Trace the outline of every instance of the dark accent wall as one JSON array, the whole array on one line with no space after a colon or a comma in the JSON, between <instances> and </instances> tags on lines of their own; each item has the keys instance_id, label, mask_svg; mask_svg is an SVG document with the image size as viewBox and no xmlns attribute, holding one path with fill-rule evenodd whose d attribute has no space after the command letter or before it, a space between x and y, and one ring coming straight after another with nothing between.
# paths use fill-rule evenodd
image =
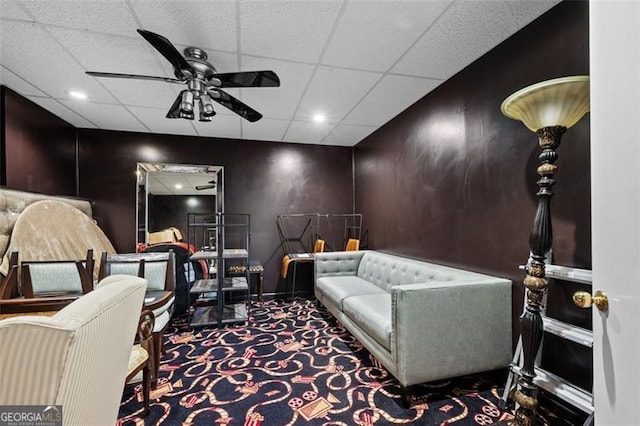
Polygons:
<instances>
[{"instance_id":1,"label":"dark accent wall","mask_svg":"<svg viewBox=\"0 0 640 426\"><path fill-rule=\"evenodd\" d=\"M183 235L184 240L187 241L187 217L188 213L199 213L208 214L215 210L215 204L216 200L214 195L156 195L150 194L148 198L149 222L149 232L156 232L171 227L175 227L179 229Z\"/></svg>"},{"instance_id":2,"label":"dark accent wall","mask_svg":"<svg viewBox=\"0 0 640 426\"><path fill-rule=\"evenodd\" d=\"M364 215L369 247L506 277L514 281L513 314L516 332L523 299L522 272L517 269L528 257L528 235L534 214L538 149L535 136L519 122L505 118L498 109L505 97L524 86L554 77L588 73L588 2L566 0L443 84L358 145L353 152L355 164L355 210ZM7 88L1 86L2 130L0 152L0 183L16 189L62 195L82 196L95 202L95 218L121 253L135 249L136 162L156 162L224 165L226 211L252 213L252 258L266 264L265 283L267 292L285 290L277 283L281 254L274 220L279 213L352 211L352 150L347 148L77 129ZM559 151L557 183L552 204L555 264L591 268L589 116L566 133ZM545 365L587 388L591 379L591 353L545 339ZM552 280L547 311L555 317L590 327L591 311L577 311L569 300L575 286ZM76 193L76 167L79 167L79 193Z\"/></svg>"},{"instance_id":3,"label":"dark accent wall","mask_svg":"<svg viewBox=\"0 0 640 426\"><path fill-rule=\"evenodd\" d=\"M501 114L500 105L508 95L528 85L552 78L589 73L588 36L588 3L571 1L561 3L446 82L355 147L355 165L356 211L364 214L370 247L513 279L513 316L516 330L523 303L523 272L518 269L528 258L528 236L534 216L538 157L537 137L520 122L509 119ZM566 133L559 149L558 171L552 204L554 234L554 263L591 269L589 115ZM590 387L591 352L575 347L577 355L546 342L546 362L584 387ZM560 319L590 324L591 312L577 310L566 298L570 296L560 282L551 282L549 309ZM576 355L566 362L566 353ZM488 310L501 307L486 306Z\"/></svg>"},{"instance_id":4,"label":"dark accent wall","mask_svg":"<svg viewBox=\"0 0 640 426\"><path fill-rule=\"evenodd\" d=\"M76 128L3 85L0 89L3 109L3 131L0 157L2 169L0 184L16 189L47 194L77 196L76 185Z\"/></svg>"},{"instance_id":5,"label":"dark accent wall","mask_svg":"<svg viewBox=\"0 0 640 426\"><path fill-rule=\"evenodd\" d=\"M135 250L136 162L154 162L215 165L224 167L224 185L225 213L251 213L251 259L258 260L265 266L265 292L286 291L278 279L282 253L275 223L277 215L287 213L329 212L351 213L353 200L352 181L352 148L242 140L223 139L79 129L80 195L95 201L94 213L99 224L119 252Z\"/></svg>"}]
</instances>

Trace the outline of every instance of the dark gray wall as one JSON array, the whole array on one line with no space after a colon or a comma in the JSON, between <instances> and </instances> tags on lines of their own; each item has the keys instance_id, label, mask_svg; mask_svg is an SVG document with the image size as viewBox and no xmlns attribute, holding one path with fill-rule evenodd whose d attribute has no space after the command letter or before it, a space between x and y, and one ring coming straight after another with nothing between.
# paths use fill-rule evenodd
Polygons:
<instances>
[{"instance_id":1,"label":"dark gray wall","mask_svg":"<svg viewBox=\"0 0 640 426\"><path fill-rule=\"evenodd\" d=\"M209 214L215 210L215 195L157 195L149 194L148 201L148 232L156 232L171 227L177 227L181 232L185 240L187 239L187 217L188 213L192 213Z\"/></svg>"},{"instance_id":2,"label":"dark gray wall","mask_svg":"<svg viewBox=\"0 0 640 426\"><path fill-rule=\"evenodd\" d=\"M277 143L272 142L207 138L79 129L80 195L95 201L95 217L118 251L130 251L135 250L136 162L154 162L215 165L224 167L225 213L251 213L251 259L260 261L265 267L265 292L285 291L283 284L277 284L282 253L275 223L277 215L285 213L317 212L350 213L352 209L352 148Z\"/></svg>"},{"instance_id":3,"label":"dark gray wall","mask_svg":"<svg viewBox=\"0 0 640 426\"><path fill-rule=\"evenodd\" d=\"M0 152L0 184L15 189L55 195L77 196L76 187L76 128L3 85L0 92L3 107L2 140Z\"/></svg>"},{"instance_id":4,"label":"dark gray wall","mask_svg":"<svg viewBox=\"0 0 640 426\"><path fill-rule=\"evenodd\" d=\"M528 236L534 216L538 157L537 137L520 122L506 118L500 111L501 102L513 92L528 85L552 78L589 73L588 36L588 4L584 2L563 2L462 71L355 147L356 211L363 213L368 230L370 247L505 277L514 281L513 316L515 325L522 310L524 273L517 268L528 258ZM589 116L567 132L559 149L557 183L552 204L555 263L591 269ZM557 317L590 326L591 313L572 307L563 283L552 283L548 307ZM563 363L562 369L585 387L589 387L591 354L576 346L577 357ZM554 351L553 344L548 344L547 361L553 364L567 353L566 347Z\"/></svg>"},{"instance_id":5,"label":"dark gray wall","mask_svg":"<svg viewBox=\"0 0 640 426\"><path fill-rule=\"evenodd\" d=\"M554 77L588 73L588 4L584 2L563 2L431 93L357 146L354 152L356 168L356 211L364 214L370 247L506 277L514 281L514 325L522 308L522 273L516 268L527 260L527 241L535 207L535 173L538 151L534 135L518 122L503 117L498 106L507 95L529 84ZM2 87L2 142L0 182L16 189L86 197L96 202L95 211L98 221L120 252L135 248L135 170L137 161L225 165L226 211L252 213L252 257L266 264L266 291L275 291L281 254L274 220L279 213L352 211L351 149L345 148L76 129L22 97ZM589 144L589 116L567 132L559 152L557 182L552 208L555 231L554 253L557 264L591 268ZM548 342L545 363L584 384L590 380L590 355L579 348ZM573 286L552 282L548 311L557 317L590 326L591 313L575 310L570 302ZM79 195L76 191L76 134L79 147ZM146 147L152 147L157 155L150 159Z\"/></svg>"}]
</instances>

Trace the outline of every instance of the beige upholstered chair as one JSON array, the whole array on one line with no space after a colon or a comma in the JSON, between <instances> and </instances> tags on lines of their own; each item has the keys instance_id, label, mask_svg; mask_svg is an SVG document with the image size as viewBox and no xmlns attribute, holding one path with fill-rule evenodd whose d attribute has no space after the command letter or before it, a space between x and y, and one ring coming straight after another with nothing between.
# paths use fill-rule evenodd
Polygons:
<instances>
[{"instance_id":1,"label":"beige upholstered chair","mask_svg":"<svg viewBox=\"0 0 640 426\"><path fill-rule=\"evenodd\" d=\"M146 279L148 283L145 299L145 308L152 310L155 317L155 325L153 330L154 344L152 352L152 366L151 381L154 388L157 382L160 356L163 351L163 333L169 323L173 310L175 298L174 290L175 286L175 255L173 251L158 253L132 253L108 255L103 252L101 259L99 277L103 278L115 274L122 274L138 276Z\"/></svg>"},{"instance_id":2,"label":"beige upholstered chair","mask_svg":"<svg viewBox=\"0 0 640 426\"><path fill-rule=\"evenodd\" d=\"M128 368L129 360L139 320L146 287L146 280L129 276L112 276L109 280L117 281L99 288L79 298L52 317L20 316L0 321L0 405L62 405L63 425L112 425L116 423Z\"/></svg>"}]
</instances>

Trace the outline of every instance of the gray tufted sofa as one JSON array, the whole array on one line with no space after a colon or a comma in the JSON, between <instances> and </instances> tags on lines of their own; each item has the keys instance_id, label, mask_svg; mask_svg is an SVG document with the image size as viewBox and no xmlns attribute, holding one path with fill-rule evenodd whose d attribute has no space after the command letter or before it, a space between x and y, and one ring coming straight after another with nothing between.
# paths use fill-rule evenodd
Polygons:
<instances>
[{"instance_id":1,"label":"gray tufted sofa","mask_svg":"<svg viewBox=\"0 0 640 426\"><path fill-rule=\"evenodd\" d=\"M415 384L506 367L512 359L511 309L511 281L504 279L373 251L319 253L315 254L315 296L403 386L406 395L407 387Z\"/></svg>"}]
</instances>

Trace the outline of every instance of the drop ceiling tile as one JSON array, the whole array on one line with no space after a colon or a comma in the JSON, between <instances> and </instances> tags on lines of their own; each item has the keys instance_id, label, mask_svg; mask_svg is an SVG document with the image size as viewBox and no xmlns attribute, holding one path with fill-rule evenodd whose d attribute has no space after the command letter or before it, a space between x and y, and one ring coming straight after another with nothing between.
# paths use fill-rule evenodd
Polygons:
<instances>
[{"instance_id":1,"label":"drop ceiling tile","mask_svg":"<svg viewBox=\"0 0 640 426\"><path fill-rule=\"evenodd\" d=\"M242 121L242 138L245 139L275 141L281 141L289 124L289 120L278 120L263 118L257 122L251 123L246 121Z\"/></svg>"},{"instance_id":2,"label":"drop ceiling tile","mask_svg":"<svg viewBox=\"0 0 640 426\"><path fill-rule=\"evenodd\" d=\"M181 119L172 119L166 118L167 109L155 108L150 108L133 106L129 106L128 109L153 133L166 134L197 135L197 133L189 120Z\"/></svg>"},{"instance_id":3,"label":"drop ceiling tile","mask_svg":"<svg viewBox=\"0 0 640 426\"><path fill-rule=\"evenodd\" d=\"M223 114L219 112L213 117L211 122L201 122L197 120L193 120L193 123L199 136L240 139L241 138L240 123L241 118L234 114Z\"/></svg>"},{"instance_id":4,"label":"drop ceiling tile","mask_svg":"<svg viewBox=\"0 0 640 426\"><path fill-rule=\"evenodd\" d=\"M413 77L390 75L386 75L343 121L347 124L364 125L372 125L381 126L399 114L422 97L442 83L442 81Z\"/></svg>"},{"instance_id":5,"label":"drop ceiling tile","mask_svg":"<svg viewBox=\"0 0 640 426\"><path fill-rule=\"evenodd\" d=\"M234 1L169 1L146 0L130 2L144 29L161 34L173 43L199 47L205 49L213 49L237 52L236 19L236 6Z\"/></svg>"},{"instance_id":6,"label":"drop ceiling tile","mask_svg":"<svg viewBox=\"0 0 640 426\"><path fill-rule=\"evenodd\" d=\"M159 195L169 194L170 192L157 178L153 173L147 173L147 189L150 194Z\"/></svg>"},{"instance_id":7,"label":"drop ceiling tile","mask_svg":"<svg viewBox=\"0 0 640 426\"><path fill-rule=\"evenodd\" d=\"M379 127L375 126L358 126L343 124L339 124L322 142L323 145L353 146L372 133Z\"/></svg>"},{"instance_id":8,"label":"drop ceiling tile","mask_svg":"<svg viewBox=\"0 0 640 426\"><path fill-rule=\"evenodd\" d=\"M5 18L26 20L30 20L32 18L22 10L19 5L17 1L9 0L0 0L0 18Z\"/></svg>"},{"instance_id":9,"label":"drop ceiling tile","mask_svg":"<svg viewBox=\"0 0 640 426\"><path fill-rule=\"evenodd\" d=\"M387 71L406 51L444 10L452 1L415 1L398 0L394 1L349 1L344 12L322 59L322 64L375 71Z\"/></svg>"},{"instance_id":10,"label":"drop ceiling tile","mask_svg":"<svg viewBox=\"0 0 640 426\"><path fill-rule=\"evenodd\" d=\"M116 36L64 28L50 28L48 32L67 49L86 70L91 71L149 75L164 77L174 77L172 73L167 73L159 61L167 61L158 54L149 43L136 33L134 29L126 33L126 36Z\"/></svg>"},{"instance_id":11,"label":"drop ceiling tile","mask_svg":"<svg viewBox=\"0 0 640 426\"><path fill-rule=\"evenodd\" d=\"M0 84L4 85L8 87L18 93L24 96L47 96L44 93L25 80L20 77L4 67L0 66Z\"/></svg>"},{"instance_id":12,"label":"drop ceiling tile","mask_svg":"<svg viewBox=\"0 0 640 426\"><path fill-rule=\"evenodd\" d=\"M335 126L335 123L318 123L306 121L292 121L288 130L284 137L284 141L289 142L293 142L313 144L318 144L332 131Z\"/></svg>"},{"instance_id":13,"label":"drop ceiling tile","mask_svg":"<svg viewBox=\"0 0 640 426\"><path fill-rule=\"evenodd\" d=\"M295 112L296 107L313 73L315 67L312 65L266 59L249 56L242 56L242 71L271 70L277 74L280 80L280 87L274 88L258 88L242 89L241 99L253 108L262 113L264 117L282 119L291 119Z\"/></svg>"},{"instance_id":14,"label":"drop ceiling tile","mask_svg":"<svg viewBox=\"0 0 640 426\"><path fill-rule=\"evenodd\" d=\"M85 101L65 100L59 100L72 110L86 118L97 125L99 129L130 131L148 132L148 129L143 126L133 115L122 106L109 104L99 104Z\"/></svg>"},{"instance_id":15,"label":"drop ceiling tile","mask_svg":"<svg viewBox=\"0 0 640 426\"><path fill-rule=\"evenodd\" d=\"M46 97L47 98L32 96L27 96L28 99L60 118L66 121L77 128L97 128L95 125L68 108L68 107L54 99Z\"/></svg>"},{"instance_id":16,"label":"drop ceiling tile","mask_svg":"<svg viewBox=\"0 0 640 426\"><path fill-rule=\"evenodd\" d=\"M487 52L555 4L555 1L520 1L516 2L502 1L465 1L455 2L429 30L392 69L392 73L447 79L460 70Z\"/></svg>"},{"instance_id":17,"label":"drop ceiling tile","mask_svg":"<svg viewBox=\"0 0 640 426\"><path fill-rule=\"evenodd\" d=\"M296 120L309 120L316 114L321 113L325 115L327 120L336 122L341 120L353 107L357 105L366 94L379 80L382 74L370 72L363 72L322 66L318 68L296 113Z\"/></svg>"},{"instance_id":18,"label":"drop ceiling tile","mask_svg":"<svg viewBox=\"0 0 640 426\"><path fill-rule=\"evenodd\" d=\"M128 34L137 28L136 22L125 2L121 0L99 1L74 0L54 1L30 0L22 0L21 3L39 22L71 28L116 34Z\"/></svg>"},{"instance_id":19,"label":"drop ceiling tile","mask_svg":"<svg viewBox=\"0 0 640 426\"><path fill-rule=\"evenodd\" d=\"M125 105L160 108L165 110L165 115L179 94L179 90L183 90L187 87L162 82L122 79L103 79L102 83L113 95L120 103Z\"/></svg>"},{"instance_id":20,"label":"drop ceiling tile","mask_svg":"<svg viewBox=\"0 0 640 426\"><path fill-rule=\"evenodd\" d=\"M157 177L157 180L164 186L168 189L173 190L180 190L190 185L189 184L181 173L165 173ZM180 188L176 188L176 184L182 187Z\"/></svg>"},{"instance_id":21,"label":"drop ceiling tile","mask_svg":"<svg viewBox=\"0 0 640 426\"><path fill-rule=\"evenodd\" d=\"M341 8L342 2L333 0L329 1L294 1L290 0L270 1L240 0L241 44L241 53L268 57L313 63L318 61Z\"/></svg>"},{"instance_id":22,"label":"drop ceiling tile","mask_svg":"<svg viewBox=\"0 0 640 426\"><path fill-rule=\"evenodd\" d=\"M0 62L9 69L31 83L39 89L50 96L58 99L69 98L64 90L80 90L88 94L92 101L110 103L115 102L112 96L90 76L86 75L84 71L68 53L44 31L36 25L17 21L13 22L4 21L0 29L0 39L3 40L0 52ZM38 58L36 66L33 57ZM14 34L20 34L20 37L13 37ZM10 44L4 40L11 40Z\"/></svg>"}]
</instances>

